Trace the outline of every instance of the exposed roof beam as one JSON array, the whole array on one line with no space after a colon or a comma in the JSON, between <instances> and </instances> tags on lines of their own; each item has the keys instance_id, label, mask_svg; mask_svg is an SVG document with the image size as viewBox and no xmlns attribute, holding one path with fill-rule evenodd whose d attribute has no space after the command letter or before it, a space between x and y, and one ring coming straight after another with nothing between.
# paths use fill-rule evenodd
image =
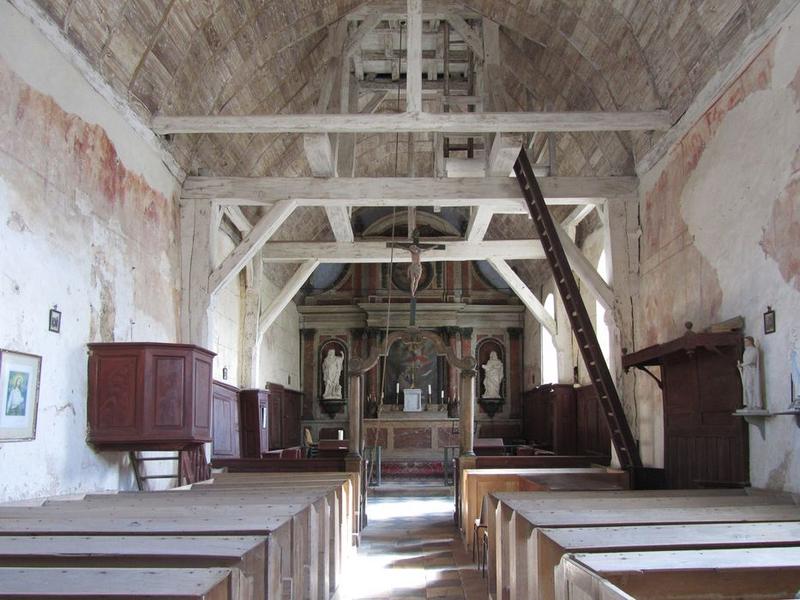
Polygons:
<instances>
[{"instance_id":1,"label":"exposed roof beam","mask_svg":"<svg viewBox=\"0 0 800 600\"><path fill-rule=\"evenodd\" d=\"M225 286L229 281L239 273L265 243L291 214L296 206L295 201L285 199L276 203L258 222L244 238L240 244L233 250L211 274L209 278L209 292L212 296Z\"/></svg>"},{"instance_id":2,"label":"exposed roof beam","mask_svg":"<svg viewBox=\"0 0 800 600\"><path fill-rule=\"evenodd\" d=\"M511 173L523 143L522 136L518 135L498 134L494 136L488 159L488 175L493 176L508 177Z\"/></svg>"},{"instance_id":3,"label":"exposed roof beam","mask_svg":"<svg viewBox=\"0 0 800 600\"><path fill-rule=\"evenodd\" d=\"M355 32L350 35L345 44L344 51L345 57L348 57L358 50L367 35L372 32L375 28L383 19L382 15L379 13L374 13L367 16Z\"/></svg>"},{"instance_id":4,"label":"exposed roof beam","mask_svg":"<svg viewBox=\"0 0 800 600\"><path fill-rule=\"evenodd\" d=\"M283 311L295 295L297 294L319 264L317 260L307 260L300 266L281 291L261 315L259 319L258 332L258 341L259 343L269 328Z\"/></svg>"},{"instance_id":5,"label":"exposed roof beam","mask_svg":"<svg viewBox=\"0 0 800 600\"><path fill-rule=\"evenodd\" d=\"M335 204L346 206L467 206L490 205L496 212L527 214L517 182L511 177L479 178L285 178L264 177L248 178L226 177L189 177L183 182L182 199L211 199L223 204L268 205L287 198L295 199L299 206L323 206ZM537 179L548 204L593 204L618 197L629 198L638 190L638 180L634 177L545 177Z\"/></svg>"},{"instance_id":6,"label":"exposed roof beam","mask_svg":"<svg viewBox=\"0 0 800 600\"><path fill-rule=\"evenodd\" d=\"M346 15L347 20L363 20L372 14L381 14L384 20L405 20L407 15L407 6L405 0L388 0L381 2L367 2ZM449 18L453 13L466 18L478 18L479 14L475 11L465 7L462 3L448 0L425 0L421 12L423 20L443 20Z\"/></svg>"},{"instance_id":7,"label":"exposed roof beam","mask_svg":"<svg viewBox=\"0 0 800 600\"><path fill-rule=\"evenodd\" d=\"M593 211L596 206L590 205L577 206L561 223L561 227L567 231L570 227L576 227Z\"/></svg>"},{"instance_id":8,"label":"exposed roof beam","mask_svg":"<svg viewBox=\"0 0 800 600\"><path fill-rule=\"evenodd\" d=\"M491 258L487 260L497 272L506 282L541 325L554 337L557 335L557 327L555 319L551 316L544 306L535 296L528 287L504 259Z\"/></svg>"},{"instance_id":9,"label":"exposed roof beam","mask_svg":"<svg viewBox=\"0 0 800 600\"><path fill-rule=\"evenodd\" d=\"M467 45L481 62L484 60L484 50L482 41L480 36L460 15L451 15L446 19L450 25L464 40Z\"/></svg>"},{"instance_id":10,"label":"exposed roof beam","mask_svg":"<svg viewBox=\"0 0 800 600\"><path fill-rule=\"evenodd\" d=\"M407 0L407 58L406 97L406 110L410 113L416 113L422 110L422 0Z\"/></svg>"},{"instance_id":11,"label":"exposed roof beam","mask_svg":"<svg viewBox=\"0 0 800 600\"><path fill-rule=\"evenodd\" d=\"M473 208L466 234L466 240L470 242L475 242L483 239L494 215L494 210L489 206L481 206Z\"/></svg>"},{"instance_id":12,"label":"exposed roof beam","mask_svg":"<svg viewBox=\"0 0 800 600\"><path fill-rule=\"evenodd\" d=\"M352 243L326 242L322 243L298 242L274 242L264 245L262 255L265 262L295 263L310 260L317 260L322 263L388 263L392 258L392 252L385 242L359 241ZM419 255L422 262L482 260L494 257L510 260L531 259L541 259L545 257L540 241L532 239L471 242L447 242L444 250L429 250ZM410 263L410 253L395 250L393 258L395 263Z\"/></svg>"},{"instance_id":13,"label":"exposed roof beam","mask_svg":"<svg viewBox=\"0 0 800 600\"><path fill-rule=\"evenodd\" d=\"M612 310L614 302L614 293L611 287L606 283L580 249L559 224L555 223L555 227L562 245L571 267L581 280L590 290L600 304L607 310Z\"/></svg>"},{"instance_id":14,"label":"exposed roof beam","mask_svg":"<svg viewBox=\"0 0 800 600\"><path fill-rule=\"evenodd\" d=\"M238 229L242 236L246 235L251 230L253 226L249 219L244 214L239 206L230 205L225 207L225 212L232 223Z\"/></svg>"},{"instance_id":15,"label":"exposed roof beam","mask_svg":"<svg viewBox=\"0 0 800 600\"><path fill-rule=\"evenodd\" d=\"M219 115L197 116L154 116L152 122L153 131L160 134L189 133L367 133L424 132L461 133L522 133L538 131L609 131L668 130L672 121L667 111L646 111L642 112L543 112L463 113L386 113L366 115L336 114L284 114L237 116Z\"/></svg>"}]
</instances>

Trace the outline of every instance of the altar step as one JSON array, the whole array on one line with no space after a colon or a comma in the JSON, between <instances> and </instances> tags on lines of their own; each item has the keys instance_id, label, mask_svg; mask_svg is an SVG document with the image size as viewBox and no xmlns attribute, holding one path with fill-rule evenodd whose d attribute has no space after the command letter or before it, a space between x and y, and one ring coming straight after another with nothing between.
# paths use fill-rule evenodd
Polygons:
<instances>
[{"instance_id":1,"label":"altar step","mask_svg":"<svg viewBox=\"0 0 800 600\"><path fill-rule=\"evenodd\" d=\"M441 460L388 459L384 457L382 461L382 476L383 480L399 480L427 478L443 481L443 464Z\"/></svg>"}]
</instances>

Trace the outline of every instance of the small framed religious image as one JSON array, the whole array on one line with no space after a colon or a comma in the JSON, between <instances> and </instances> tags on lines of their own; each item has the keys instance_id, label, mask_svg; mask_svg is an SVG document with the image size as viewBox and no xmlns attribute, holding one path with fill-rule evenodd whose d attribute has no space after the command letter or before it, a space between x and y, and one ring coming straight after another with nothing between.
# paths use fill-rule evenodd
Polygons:
<instances>
[{"instance_id":1,"label":"small framed religious image","mask_svg":"<svg viewBox=\"0 0 800 600\"><path fill-rule=\"evenodd\" d=\"M49 332L60 333L61 316L61 312L54 308L49 310Z\"/></svg>"},{"instance_id":2,"label":"small framed religious image","mask_svg":"<svg viewBox=\"0 0 800 600\"><path fill-rule=\"evenodd\" d=\"M35 439L35 433L42 359L40 356L3 349L0 349L0 441L19 441Z\"/></svg>"},{"instance_id":3,"label":"small framed religious image","mask_svg":"<svg viewBox=\"0 0 800 600\"><path fill-rule=\"evenodd\" d=\"M776 324L775 311L768 305L767 310L763 315L764 325L764 334L770 334L776 332Z\"/></svg>"}]
</instances>

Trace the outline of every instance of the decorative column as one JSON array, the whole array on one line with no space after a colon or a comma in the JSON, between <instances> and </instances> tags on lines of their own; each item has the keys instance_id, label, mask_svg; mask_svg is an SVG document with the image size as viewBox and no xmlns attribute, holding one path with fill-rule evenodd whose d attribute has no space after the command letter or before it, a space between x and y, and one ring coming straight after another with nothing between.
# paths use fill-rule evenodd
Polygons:
<instances>
[{"instance_id":1,"label":"decorative column","mask_svg":"<svg viewBox=\"0 0 800 600\"><path fill-rule=\"evenodd\" d=\"M349 426L349 435L348 454L347 458L354 459L361 459L360 450L361 420L361 399L362 375L358 374L351 374L349 384L349 400L348 404Z\"/></svg>"},{"instance_id":2,"label":"decorative column","mask_svg":"<svg viewBox=\"0 0 800 600\"><path fill-rule=\"evenodd\" d=\"M475 395L475 384L476 372L473 370L462 370L460 382L460 435L461 457L468 457L475 456L474 451Z\"/></svg>"},{"instance_id":3,"label":"decorative column","mask_svg":"<svg viewBox=\"0 0 800 600\"><path fill-rule=\"evenodd\" d=\"M521 415L521 383L523 366L522 345L523 328L512 327L507 330L509 339L508 366L509 370L507 382L507 392L510 402L510 418L519 418Z\"/></svg>"},{"instance_id":4,"label":"decorative column","mask_svg":"<svg viewBox=\"0 0 800 600\"><path fill-rule=\"evenodd\" d=\"M378 375L379 370L377 365L367 372L368 382L365 386L365 394L370 393L374 394L377 401L380 401L380 396L383 390L379 389L380 385ZM379 328L371 327L366 329L368 342L367 354L370 355L376 352L379 353L382 349L380 343L381 332Z\"/></svg>"},{"instance_id":5,"label":"decorative column","mask_svg":"<svg viewBox=\"0 0 800 600\"><path fill-rule=\"evenodd\" d=\"M315 380L317 368L316 361L316 355L314 343L316 336L316 329L302 329L302 338L303 342L301 367L302 369L302 381L303 397L302 418L310 420L314 418L314 406Z\"/></svg>"}]
</instances>

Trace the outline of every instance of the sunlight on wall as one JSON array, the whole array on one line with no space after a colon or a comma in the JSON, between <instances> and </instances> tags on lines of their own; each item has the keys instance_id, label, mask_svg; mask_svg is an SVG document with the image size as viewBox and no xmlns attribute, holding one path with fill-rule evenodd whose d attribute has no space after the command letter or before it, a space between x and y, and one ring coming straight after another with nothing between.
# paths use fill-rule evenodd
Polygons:
<instances>
[{"instance_id":1,"label":"sunlight on wall","mask_svg":"<svg viewBox=\"0 0 800 600\"><path fill-rule=\"evenodd\" d=\"M541 329L541 384L558 383L558 356L554 337L543 327ZM549 293L545 299L544 306L548 313L555 319L555 302L553 294Z\"/></svg>"}]
</instances>

